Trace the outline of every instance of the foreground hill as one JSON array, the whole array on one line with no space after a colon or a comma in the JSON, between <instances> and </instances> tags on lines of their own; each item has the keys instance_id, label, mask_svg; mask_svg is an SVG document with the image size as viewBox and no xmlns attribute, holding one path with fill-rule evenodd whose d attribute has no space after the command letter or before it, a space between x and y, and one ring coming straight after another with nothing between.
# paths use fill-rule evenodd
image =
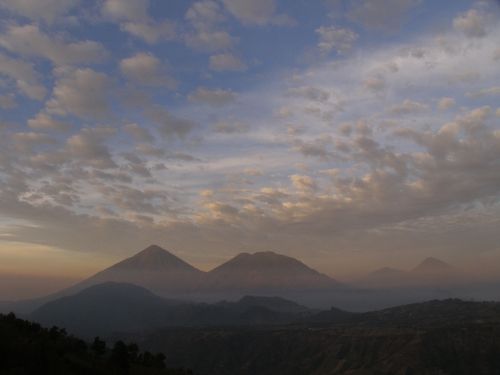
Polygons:
<instances>
[{"instance_id":1,"label":"foreground hill","mask_svg":"<svg viewBox=\"0 0 500 375\"><path fill-rule=\"evenodd\" d=\"M193 372L182 370L166 369L164 362L165 357L162 353L152 354L148 352L140 352L136 344L127 345L120 341L114 344L113 348L107 348L105 342L98 339L89 344L82 340L67 334L65 330L54 327L50 329L43 328L38 324L16 318L12 313L8 315L0 315L0 373L4 375L26 375L39 374L62 375L105 375L109 374L176 375L189 375Z\"/></svg>"},{"instance_id":2,"label":"foreground hill","mask_svg":"<svg viewBox=\"0 0 500 375\"><path fill-rule=\"evenodd\" d=\"M143 288L132 284L108 282L90 287L72 296L64 297L47 303L39 308L30 315L30 319L48 325L57 325L66 328L69 332L78 334L86 337L98 335L107 335L118 332L137 332L148 331L162 327L195 326L220 326L286 324L298 319L309 312L307 308L290 301L275 297L245 297L236 302L225 302L213 304L187 302L162 298Z\"/></svg>"},{"instance_id":3,"label":"foreground hill","mask_svg":"<svg viewBox=\"0 0 500 375\"><path fill-rule=\"evenodd\" d=\"M445 300L410 305L364 314L357 314L334 310L330 311L331 322L297 324L292 326L265 329L233 328L218 329L210 328L163 330L141 337L141 345L150 349L168 351L167 363L172 366L189 366L197 373L209 375L275 375L333 375L373 374L430 375L497 375L500 368L500 304L466 302L458 300Z\"/></svg>"}]
</instances>

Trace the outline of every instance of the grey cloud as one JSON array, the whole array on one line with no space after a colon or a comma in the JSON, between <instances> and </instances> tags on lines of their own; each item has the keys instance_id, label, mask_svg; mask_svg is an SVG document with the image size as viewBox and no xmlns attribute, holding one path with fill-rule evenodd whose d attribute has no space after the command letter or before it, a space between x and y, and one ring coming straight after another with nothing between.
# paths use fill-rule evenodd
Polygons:
<instances>
[{"instance_id":1,"label":"grey cloud","mask_svg":"<svg viewBox=\"0 0 500 375\"><path fill-rule=\"evenodd\" d=\"M191 101L206 104L213 106L221 106L226 105L232 102L236 99L236 95L233 91L229 90L221 89L211 89L204 87L198 87L195 91L188 95L188 99Z\"/></svg>"},{"instance_id":2,"label":"grey cloud","mask_svg":"<svg viewBox=\"0 0 500 375\"><path fill-rule=\"evenodd\" d=\"M391 31L400 28L408 12L420 4L422 0L362 0L354 3L348 14L351 19L367 28L372 29L387 30Z\"/></svg>"},{"instance_id":3,"label":"grey cloud","mask_svg":"<svg viewBox=\"0 0 500 375\"><path fill-rule=\"evenodd\" d=\"M46 94L46 88L40 83L38 74L35 70L33 64L24 61L20 59L11 58L0 53L0 75L6 76L14 81L19 91L28 97L32 99L40 100L44 98Z\"/></svg>"},{"instance_id":4,"label":"grey cloud","mask_svg":"<svg viewBox=\"0 0 500 375\"><path fill-rule=\"evenodd\" d=\"M73 114L80 117L103 118L109 114L109 107L108 96L111 85L111 81L104 73L100 73L88 68L83 69L77 69L64 74L57 80L53 89L53 93L52 97L47 103L47 112L63 116Z\"/></svg>"},{"instance_id":5,"label":"grey cloud","mask_svg":"<svg viewBox=\"0 0 500 375\"><path fill-rule=\"evenodd\" d=\"M224 21L224 17L217 2L209 0L204 0L193 3L186 13L185 17L192 27L193 31L186 34L185 39L188 46L194 49L199 50L213 52L221 50L225 50L230 48L239 40L233 37L225 30L221 28L220 23Z\"/></svg>"},{"instance_id":6,"label":"grey cloud","mask_svg":"<svg viewBox=\"0 0 500 375\"><path fill-rule=\"evenodd\" d=\"M121 60L119 65L122 73L124 75L132 82L147 86L165 86L173 89L176 85L176 81L166 74L166 70L161 61L156 57L150 53L138 53L130 57Z\"/></svg>"},{"instance_id":7,"label":"grey cloud","mask_svg":"<svg viewBox=\"0 0 500 375\"><path fill-rule=\"evenodd\" d=\"M128 133L133 137L135 141L140 142L152 142L153 138L149 131L143 127L142 127L135 123L131 123L124 126L124 130Z\"/></svg>"},{"instance_id":8,"label":"grey cloud","mask_svg":"<svg viewBox=\"0 0 500 375\"><path fill-rule=\"evenodd\" d=\"M245 71L247 68L247 66L240 58L229 52L217 54L210 56L209 62L209 66L211 70L218 71Z\"/></svg>"},{"instance_id":9,"label":"grey cloud","mask_svg":"<svg viewBox=\"0 0 500 375\"><path fill-rule=\"evenodd\" d=\"M106 140L115 135L116 130L112 128L84 128L79 133L68 138L66 145L66 149L69 154L78 161L97 168L112 168L116 167L109 150L105 143Z\"/></svg>"},{"instance_id":10,"label":"grey cloud","mask_svg":"<svg viewBox=\"0 0 500 375\"><path fill-rule=\"evenodd\" d=\"M27 121L29 127L36 130L48 130L61 131L65 131L69 130L70 126L67 122L60 121L53 118L48 114L43 112L39 112L36 116L32 118Z\"/></svg>"},{"instance_id":11,"label":"grey cloud","mask_svg":"<svg viewBox=\"0 0 500 375\"><path fill-rule=\"evenodd\" d=\"M47 23L53 23L60 17L64 15L78 4L80 0L47 0L43 1L35 0L3 0L0 4L0 6L12 12L33 20L42 20Z\"/></svg>"},{"instance_id":12,"label":"grey cloud","mask_svg":"<svg viewBox=\"0 0 500 375\"><path fill-rule=\"evenodd\" d=\"M160 135L166 139L179 138L184 138L193 130L197 127L195 123L190 120L178 117L172 114L167 110L159 106L155 106L146 110L146 116L155 122L156 128Z\"/></svg>"},{"instance_id":13,"label":"grey cloud","mask_svg":"<svg viewBox=\"0 0 500 375\"><path fill-rule=\"evenodd\" d=\"M453 25L456 30L463 32L466 36L474 38L478 38L486 36L487 15L483 12L476 9L471 9L466 12L456 17L453 21Z\"/></svg>"},{"instance_id":14,"label":"grey cloud","mask_svg":"<svg viewBox=\"0 0 500 375\"><path fill-rule=\"evenodd\" d=\"M318 48L322 54L328 54L333 51L340 53L344 53L348 52L351 48L353 44L358 38L359 35L351 30L343 28L332 26L321 26L315 30L319 37Z\"/></svg>"},{"instance_id":15,"label":"grey cloud","mask_svg":"<svg viewBox=\"0 0 500 375\"><path fill-rule=\"evenodd\" d=\"M24 26L12 25L8 26L6 31L0 38L0 45L9 50L27 56L43 57L58 65L69 64L90 63L94 63L102 61L107 58L108 54L102 45L98 42L86 40L84 41L68 42L59 36L50 36L42 32L37 25L22 25Z\"/></svg>"},{"instance_id":16,"label":"grey cloud","mask_svg":"<svg viewBox=\"0 0 500 375\"><path fill-rule=\"evenodd\" d=\"M149 6L150 4L148 0L105 0L102 4L101 12L106 17L119 23L121 30L126 32L151 44L157 43L161 40L172 40L176 38L176 26L174 22L169 20L165 20L161 22L157 22L149 16Z\"/></svg>"},{"instance_id":17,"label":"grey cloud","mask_svg":"<svg viewBox=\"0 0 500 375\"><path fill-rule=\"evenodd\" d=\"M256 0L252 1L240 0L222 0L228 11L245 24L253 24L262 25L270 22L276 9L276 5L275 0Z\"/></svg>"}]
</instances>

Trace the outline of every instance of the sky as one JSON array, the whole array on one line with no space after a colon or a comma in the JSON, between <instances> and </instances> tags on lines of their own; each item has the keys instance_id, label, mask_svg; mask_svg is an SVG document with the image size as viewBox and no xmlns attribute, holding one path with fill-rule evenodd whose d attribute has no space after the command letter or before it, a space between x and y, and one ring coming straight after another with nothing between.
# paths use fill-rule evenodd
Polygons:
<instances>
[{"instance_id":1,"label":"sky","mask_svg":"<svg viewBox=\"0 0 500 375\"><path fill-rule=\"evenodd\" d=\"M10 281L0 289L0 298L40 293L87 276L154 243L159 245L206 271L241 252L271 250L294 257L338 279L350 279L381 266L410 268L429 255L491 276L500 270L500 31L500 5L499 1L391 0L192 0L0 0L0 278Z\"/></svg>"}]
</instances>

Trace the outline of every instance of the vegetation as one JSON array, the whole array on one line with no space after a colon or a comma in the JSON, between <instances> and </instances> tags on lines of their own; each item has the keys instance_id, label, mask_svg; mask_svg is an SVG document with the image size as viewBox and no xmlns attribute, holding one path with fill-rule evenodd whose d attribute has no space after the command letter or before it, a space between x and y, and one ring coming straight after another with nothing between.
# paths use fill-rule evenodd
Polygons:
<instances>
[{"instance_id":1,"label":"vegetation","mask_svg":"<svg viewBox=\"0 0 500 375\"><path fill-rule=\"evenodd\" d=\"M141 352L135 343L127 344L122 341L118 341L108 348L105 341L97 337L90 343L68 334L65 330L54 326L50 329L44 328L38 324L17 318L13 313L6 315L0 315L0 373L4 375L47 374L56 375L100 375L109 374L132 375L136 374L155 375L185 375L192 374L191 371L180 369L166 369L165 364L165 356L161 353Z\"/></svg>"}]
</instances>

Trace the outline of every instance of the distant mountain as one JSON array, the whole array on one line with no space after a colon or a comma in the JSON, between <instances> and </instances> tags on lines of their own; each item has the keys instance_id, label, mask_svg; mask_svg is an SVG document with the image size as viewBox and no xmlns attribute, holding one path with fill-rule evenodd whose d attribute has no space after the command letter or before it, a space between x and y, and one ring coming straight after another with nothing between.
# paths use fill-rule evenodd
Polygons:
<instances>
[{"instance_id":1,"label":"distant mountain","mask_svg":"<svg viewBox=\"0 0 500 375\"><path fill-rule=\"evenodd\" d=\"M455 270L452 266L441 260L433 257L429 257L424 260L411 271L417 273L432 273L449 272Z\"/></svg>"},{"instance_id":2,"label":"distant mountain","mask_svg":"<svg viewBox=\"0 0 500 375\"><path fill-rule=\"evenodd\" d=\"M135 255L109 267L69 289L68 292L74 292L89 286L109 281L125 283L129 283L141 286L161 295L168 296L172 295L176 296L196 290L202 285L202 280L204 273L166 250L156 245L151 245Z\"/></svg>"},{"instance_id":3,"label":"distant mountain","mask_svg":"<svg viewBox=\"0 0 500 375\"><path fill-rule=\"evenodd\" d=\"M437 287L446 286L459 283L464 281L466 276L456 269L442 260L432 257L428 257L411 270L407 271L386 267L379 269L356 281L354 285L372 288L397 288L420 287Z\"/></svg>"},{"instance_id":4,"label":"distant mountain","mask_svg":"<svg viewBox=\"0 0 500 375\"><path fill-rule=\"evenodd\" d=\"M267 291L298 289L302 290L330 288L340 286L337 281L312 269L296 259L269 251L267 252L259 252L252 254L246 253L242 253L209 272L207 280L207 287L213 290L229 290L250 291L269 290Z\"/></svg>"},{"instance_id":5,"label":"distant mountain","mask_svg":"<svg viewBox=\"0 0 500 375\"><path fill-rule=\"evenodd\" d=\"M109 282L89 287L72 296L64 297L47 303L36 310L30 315L31 319L46 325L55 325L66 328L70 332L87 337L98 335L108 335L115 332L140 332L163 327L254 325L285 324L296 320L301 316L307 313L308 309L293 302L278 298L254 297L243 297L239 302L228 302L213 304L187 302L162 298L141 287L132 284Z\"/></svg>"}]
</instances>

